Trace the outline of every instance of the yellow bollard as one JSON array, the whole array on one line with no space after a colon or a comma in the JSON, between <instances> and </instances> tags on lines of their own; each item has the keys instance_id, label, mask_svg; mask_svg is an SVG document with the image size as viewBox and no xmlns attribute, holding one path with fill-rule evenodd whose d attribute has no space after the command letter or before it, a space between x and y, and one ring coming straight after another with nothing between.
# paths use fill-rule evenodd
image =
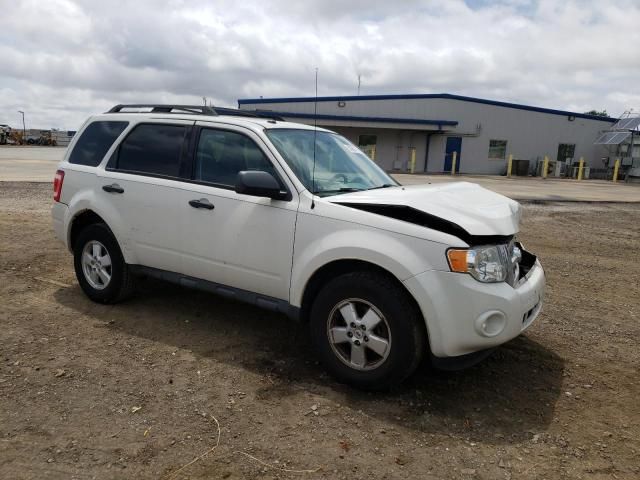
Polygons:
<instances>
[{"instance_id":1,"label":"yellow bollard","mask_svg":"<svg viewBox=\"0 0 640 480\"><path fill-rule=\"evenodd\" d=\"M617 158L615 161L614 167L613 178L613 182L617 182L618 175L620 163L620 160Z\"/></svg>"},{"instance_id":2,"label":"yellow bollard","mask_svg":"<svg viewBox=\"0 0 640 480\"><path fill-rule=\"evenodd\" d=\"M583 176L584 161L583 157L580 157L579 163L578 176L577 180L579 181L582 180Z\"/></svg>"},{"instance_id":3,"label":"yellow bollard","mask_svg":"<svg viewBox=\"0 0 640 480\"><path fill-rule=\"evenodd\" d=\"M371 151L371 158L374 162L375 161L376 153L376 145L373 145Z\"/></svg>"},{"instance_id":4,"label":"yellow bollard","mask_svg":"<svg viewBox=\"0 0 640 480\"><path fill-rule=\"evenodd\" d=\"M544 160L543 167L542 178L545 179L547 178L548 168L549 161L548 156L545 155Z\"/></svg>"},{"instance_id":5,"label":"yellow bollard","mask_svg":"<svg viewBox=\"0 0 640 480\"><path fill-rule=\"evenodd\" d=\"M456 171L457 156L457 152L455 150L452 154L452 164L451 175L455 175Z\"/></svg>"},{"instance_id":6,"label":"yellow bollard","mask_svg":"<svg viewBox=\"0 0 640 480\"><path fill-rule=\"evenodd\" d=\"M410 151L410 172L412 175L415 171L416 157L416 148L411 146Z\"/></svg>"},{"instance_id":7,"label":"yellow bollard","mask_svg":"<svg viewBox=\"0 0 640 480\"><path fill-rule=\"evenodd\" d=\"M512 174L512 168L513 156L511 153L508 158L507 174L507 178L508 176L510 178Z\"/></svg>"}]
</instances>

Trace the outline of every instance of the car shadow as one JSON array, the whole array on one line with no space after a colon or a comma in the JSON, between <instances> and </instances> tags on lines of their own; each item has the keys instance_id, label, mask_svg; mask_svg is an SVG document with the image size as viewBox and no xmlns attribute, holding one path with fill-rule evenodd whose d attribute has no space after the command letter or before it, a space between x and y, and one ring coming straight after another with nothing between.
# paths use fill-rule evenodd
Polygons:
<instances>
[{"instance_id":1,"label":"car shadow","mask_svg":"<svg viewBox=\"0 0 640 480\"><path fill-rule=\"evenodd\" d=\"M85 297L78 286L59 289L54 295L61 304L92 317L118 332L190 350L194 355L241 367L268 378L267 386L258 388L256 400L280 398L303 391L323 397L371 417L387 419L398 426L426 432L460 436L466 439L498 444L522 441L545 429L552 421L555 405L561 391L564 363L563 359L539 343L524 335L499 348L488 358L476 366L457 372L435 371L425 361L414 375L393 391L373 393L359 391L338 383L326 374L311 352L307 328L280 315L206 293L186 289L156 280L145 279L134 298L116 306L95 305Z\"/></svg>"}]
</instances>

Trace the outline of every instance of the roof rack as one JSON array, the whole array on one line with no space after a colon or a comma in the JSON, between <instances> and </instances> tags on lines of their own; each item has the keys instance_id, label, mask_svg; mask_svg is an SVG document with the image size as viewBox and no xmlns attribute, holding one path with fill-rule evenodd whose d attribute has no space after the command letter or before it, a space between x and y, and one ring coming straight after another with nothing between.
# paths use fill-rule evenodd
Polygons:
<instances>
[{"instance_id":1,"label":"roof rack","mask_svg":"<svg viewBox=\"0 0 640 480\"><path fill-rule=\"evenodd\" d=\"M263 118L279 121L285 121L282 117L277 114L266 111L250 110L245 110L223 107L217 107L190 105L151 104L150 104L117 104L106 113L141 113L139 109L146 109L145 113L183 113L215 116L220 115L226 115L242 117Z\"/></svg>"},{"instance_id":2,"label":"roof rack","mask_svg":"<svg viewBox=\"0 0 640 480\"><path fill-rule=\"evenodd\" d=\"M270 119L278 121L284 121L284 119L280 116L274 112L274 113L264 111L250 110L245 110L223 107L215 107L215 110L218 115L226 115L243 117L262 118Z\"/></svg>"},{"instance_id":3,"label":"roof rack","mask_svg":"<svg viewBox=\"0 0 640 480\"><path fill-rule=\"evenodd\" d=\"M125 109L150 109L150 113L185 113L207 115L218 115L213 107L205 106L183 105L151 104L119 104L110 109L107 113L139 113L141 112L122 111Z\"/></svg>"}]
</instances>

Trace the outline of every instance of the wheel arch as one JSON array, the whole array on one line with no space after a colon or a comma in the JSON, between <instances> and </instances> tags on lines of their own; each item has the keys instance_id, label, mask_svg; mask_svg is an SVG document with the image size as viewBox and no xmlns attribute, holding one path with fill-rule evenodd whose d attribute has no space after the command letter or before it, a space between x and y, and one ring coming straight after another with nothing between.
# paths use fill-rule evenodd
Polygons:
<instances>
[{"instance_id":1,"label":"wheel arch","mask_svg":"<svg viewBox=\"0 0 640 480\"><path fill-rule=\"evenodd\" d=\"M68 242L69 248L72 252L73 250L77 239L81 231L88 226L93 224L102 223L108 226L107 222L99 215L91 209L88 209L77 212L71 220L68 235Z\"/></svg>"},{"instance_id":2,"label":"wheel arch","mask_svg":"<svg viewBox=\"0 0 640 480\"><path fill-rule=\"evenodd\" d=\"M89 206L86 208L79 208L69 220L67 231L67 244L70 251L73 252L75 242L78 236L83 229L92 224L101 223L105 225L114 237L127 263L136 263L131 251L124 239L118 233L117 229L114 229L113 219L101 212Z\"/></svg>"},{"instance_id":3,"label":"wheel arch","mask_svg":"<svg viewBox=\"0 0 640 480\"><path fill-rule=\"evenodd\" d=\"M400 279L388 270L380 266L365 260L344 258L331 261L316 270L307 281L303 291L299 317L301 321L307 322L313 302L323 286L333 279L338 277L343 274L358 271L366 271L375 272L386 277L399 287L406 295L415 311L423 320L423 324L425 328L425 332L428 338L428 327L418 303L411 293L406 287Z\"/></svg>"}]
</instances>

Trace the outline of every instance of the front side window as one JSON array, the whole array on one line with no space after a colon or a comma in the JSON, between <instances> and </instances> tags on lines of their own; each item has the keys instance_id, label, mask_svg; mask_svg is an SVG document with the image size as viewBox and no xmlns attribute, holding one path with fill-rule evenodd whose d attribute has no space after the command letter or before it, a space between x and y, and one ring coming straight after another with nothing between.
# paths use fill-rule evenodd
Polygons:
<instances>
[{"instance_id":1,"label":"front side window","mask_svg":"<svg viewBox=\"0 0 640 480\"><path fill-rule=\"evenodd\" d=\"M395 181L380 168L356 146L340 135L331 132L297 129L267 129L266 134L292 170L308 190L319 195L326 196L353 191L357 191L398 185Z\"/></svg>"},{"instance_id":2,"label":"front side window","mask_svg":"<svg viewBox=\"0 0 640 480\"><path fill-rule=\"evenodd\" d=\"M201 132L196 153L195 172L195 180L227 186L235 186L238 172L250 170L266 171L276 176L274 167L257 145L250 138L236 132L210 129L203 129Z\"/></svg>"},{"instance_id":3,"label":"front side window","mask_svg":"<svg viewBox=\"0 0 640 480\"><path fill-rule=\"evenodd\" d=\"M503 140L490 140L489 150L488 157L491 159L506 159L507 141Z\"/></svg>"},{"instance_id":4,"label":"front side window","mask_svg":"<svg viewBox=\"0 0 640 480\"><path fill-rule=\"evenodd\" d=\"M127 126L129 122L121 121L95 121L86 127L74 147L69 158L69 163L90 166L94 167L98 166L113 143L124 130Z\"/></svg>"},{"instance_id":5,"label":"front side window","mask_svg":"<svg viewBox=\"0 0 640 480\"><path fill-rule=\"evenodd\" d=\"M180 167L180 160L185 137L187 130L187 126L156 124L140 124L131 132L121 144L118 151L116 169L162 176L179 177Z\"/></svg>"}]
</instances>

